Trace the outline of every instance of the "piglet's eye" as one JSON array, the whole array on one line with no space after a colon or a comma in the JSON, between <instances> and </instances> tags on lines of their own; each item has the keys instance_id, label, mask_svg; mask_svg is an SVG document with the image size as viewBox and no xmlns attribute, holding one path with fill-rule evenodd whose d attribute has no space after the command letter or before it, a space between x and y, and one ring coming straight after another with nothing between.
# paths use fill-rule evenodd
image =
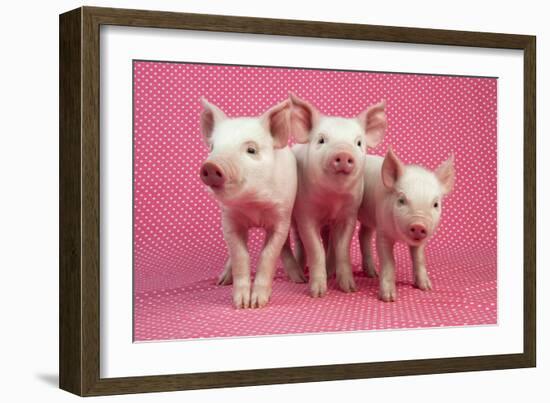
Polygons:
<instances>
[{"instance_id":1,"label":"piglet's eye","mask_svg":"<svg viewBox=\"0 0 550 403\"><path fill-rule=\"evenodd\" d=\"M257 153L256 149L252 147L248 147L247 149L247 153L250 154L254 155L255 154Z\"/></svg>"},{"instance_id":2,"label":"piglet's eye","mask_svg":"<svg viewBox=\"0 0 550 403\"><path fill-rule=\"evenodd\" d=\"M437 202L435 202L433 206L433 207L437 209L439 207L439 203Z\"/></svg>"},{"instance_id":3,"label":"piglet's eye","mask_svg":"<svg viewBox=\"0 0 550 403\"><path fill-rule=\"evenodd\" d=\"M401 205L405 205L406 203L406 201L404 197L400 197L398 200L398 204Z\"/></svg>"},{"instance_id":4,"label":"piglet's eye","mask_svg":"<svg viewBox=\"0 0 550 403\"><path fill-rule=\"evenodd\" d=\"M325 142L325 141L324 137L322 137L318 140L318 144L324 144Z\"/></svg>"},{"instance_id":5,"label":"piglet's eye","mask_svg":"<svg viewBox=\"0 0 550 403\"><path fill-rule=\"evenodd\" d=\"M362 143L360 139L357 143L357 146L360 147L362 146Z\"/></svg>"}]
</instances>

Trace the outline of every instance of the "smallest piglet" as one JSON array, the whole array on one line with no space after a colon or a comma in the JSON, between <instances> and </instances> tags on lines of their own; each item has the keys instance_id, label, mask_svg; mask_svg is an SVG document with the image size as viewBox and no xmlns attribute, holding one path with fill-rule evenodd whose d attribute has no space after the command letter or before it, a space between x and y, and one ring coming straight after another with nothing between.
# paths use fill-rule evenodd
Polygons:
<instances>
[{"instance_id":1,"label":"smallest piglet","mask_svg":"<svg viewBox=\"0 0 550 403\"><path fill-rule=\"evenodd\" d=\"M376 230L376 246L381 268L380 275L379 295L380 299L387 302L396 300L395 265L393 250L395 242L400 241L409 245L412 260L415 286L422 290L430 290L432 286L427 273L424 250L428 239L433 235L440 221L443 197L451 191L454 183L455 175L452 156L433 172L417 165L404 165L390 148L384 158L377 156L367 156L365 175L365 184L363 200L358 215L361 226L359 236L363 262L363 269L369 277L376 277L371 248L371 240L374 230Z\"/></svg>"}]
</instances>

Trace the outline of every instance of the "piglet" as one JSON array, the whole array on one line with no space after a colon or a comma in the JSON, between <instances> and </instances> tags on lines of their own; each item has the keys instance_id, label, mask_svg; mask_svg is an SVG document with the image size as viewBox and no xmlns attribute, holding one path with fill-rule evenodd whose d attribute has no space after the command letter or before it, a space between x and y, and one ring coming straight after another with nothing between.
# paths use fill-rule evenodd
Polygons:
<instances>
[{"instance_id":1,"label":"piglet","mask_svg":"<svg viewBox=\"0 0 550 403\"><path fill-rule=\"evenodd\" d=\"M218 283L228 284L233 283L233 303L238 308L263 307L270 299L277 259L288 236L292 210L297 187L296 160L287 144L290 132L290 103L287 99L258 117L248 117L228 118L221 109L203 99L203 110L201 116L201 127L204 140L210 151L209 155L200 168L200 177L220 205L222 212L222 224L224 236L229 252L229 257ZM247 247L248 230L253 227L262 227L266 233L266 240L260 255L253 286L251 289L249 254Z\"/></svg>"},{"instance_id":2,"label":"piglet","mask_svg":"<svg viewBox=\"0 0 550 403\"><path fill-rule=\"evenodd\" d=\"M404 165L390 148L384 158L377 156L367 156L365 167L365 180L363 200L357 216L361 224L359 235L363 269L369 277L376 277L371 248L371 238L376 229L376 246L381 268L380 273L379 295L380 299L387 302L396 300L397 296L395 280L395 264L393 249L395 242L403 242L409 245L412 261L415 286L422 290L430 290L432 286L427 273L424 248L437 227L442 213L442 198L452 190L455 174L452 156L433 172L416 165Z\"/></svg>"},{"instance_id":3,"label":"piglet","mask_svg":"<svg viewBox=\"0 0 550 403\"><path fill-rule=\"evenodd\" d=\"M291 122L293 135L298 143L292 147L298 166L298 190L292 218L299 236L297 256L303 248L305 259L298 259L309 266L310 293L312 297L321 297L327 293L327 269L335 272L339 288L345 292L356 291L356 285L353 277L349 251L351 241L357 221L357 212L362 200L365 155L368 147L374 147L382 140L386 127L385 103L381 102L366 109L354 118L323 116L313 105L291 94L292 107ZM304 267L293 270L299 273ZM284 250L289 248L288 242Z\"/></svg>"}]
</instances>

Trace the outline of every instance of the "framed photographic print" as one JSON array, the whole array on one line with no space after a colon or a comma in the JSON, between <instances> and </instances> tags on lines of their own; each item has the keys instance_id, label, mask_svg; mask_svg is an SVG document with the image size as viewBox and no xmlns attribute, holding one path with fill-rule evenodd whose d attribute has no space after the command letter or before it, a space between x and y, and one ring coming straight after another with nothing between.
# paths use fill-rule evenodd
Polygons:
<instances>
[{"instance_id":1,"label":"framed photographic print","mask_svg":"<svg viewBox=\"0 0 550 403\"><path fill-rule=\"evenodd\" d=\"M84 396L529 367L536 364L536 273L535 36L84 7L60 15L60 388Z\"/></svg>"}]
</instances>

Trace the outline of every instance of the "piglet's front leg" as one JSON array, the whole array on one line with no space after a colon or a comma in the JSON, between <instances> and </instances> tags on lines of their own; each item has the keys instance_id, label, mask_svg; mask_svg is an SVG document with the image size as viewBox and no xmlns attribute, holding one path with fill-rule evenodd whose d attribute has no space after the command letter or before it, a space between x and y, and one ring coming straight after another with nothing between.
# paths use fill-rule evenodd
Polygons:
<instances>
[{"instance_id":1,"label":"piglet's front leg","mask_svg":"<svg viewBox=\"0 0 550 403\"><path fill-rule=\"evenodd\" d=\"M251 296L251 308L259 308L265 306L270 298L272 290L272 284L276 266L277 259L281 253L282 248L288 236L289 226L289 221L276 226L275 229L266 231L266 239L265 244L260 256L258 267Z\"/></svg>"},{"instance_id":2,"label":"piglet's front leg","mask_svg":"<svg viewBox=\"0 0 550 403\"><path fill-rule=\"evenodd\" d=\"M232 295L235 308L248 308L250 305L250 268L249 255L247 247L247 240L248 228L239 227L225 218L223 224L224 230L224 236L229 250L231 273L233 284Z\"/></svg>"},{"instance_id":3,"label":"piglet's front leg","mask_svg":"<svg viewBox=\"0 0 550 403\"><path fill-rule=\"evenodd\" d=\"M413 270L415 286L420 289L424 291L432 289L432 285L427 273L426 265L425 261L424 244L419 246L410 246L410 250L413 266Z\"/></svg>"},{"instance_id":4,"label":"piglet's front leg","mask_svg":"<svg viewBox=\"0 0 550 403\"><path fill-rule=\"evenodd\" d=\"M388 238L381 233L377 233L376 241L377 251L380 261L381 267L380 274L379 297L382 300L386 302L396 301L397 297L395 278L395 263L393 251L394 244L394 240Z\"/></svg>"},{"instance_id":5,"label":"piglet's front leg","mask_svg":"<svg viewBox=\"0 0 550 403\"><path fill-rule=\"evenodd\" d=\"M323 297L327 291L327 278L326 267L325 250L320 235L320 227L314 220L304 219L297 223L299 234L304 247L305 255L309 269L309 275L310 293L312 297Z\"/></svg>"},{"instance_id":6,"label":"piglet's front leg","mask_svg":"<svg viewBox=\"0 0 550 403\"><path fill-rule=\"evenodd\" d=\"M340 289L344 292L353 292L357 290L353 275L350 254L349 250L355 227L356 217L334 224L331 234L331 248L334 252L334 262L336 274L336 278Z\"/></svg>"}]
</instances>

